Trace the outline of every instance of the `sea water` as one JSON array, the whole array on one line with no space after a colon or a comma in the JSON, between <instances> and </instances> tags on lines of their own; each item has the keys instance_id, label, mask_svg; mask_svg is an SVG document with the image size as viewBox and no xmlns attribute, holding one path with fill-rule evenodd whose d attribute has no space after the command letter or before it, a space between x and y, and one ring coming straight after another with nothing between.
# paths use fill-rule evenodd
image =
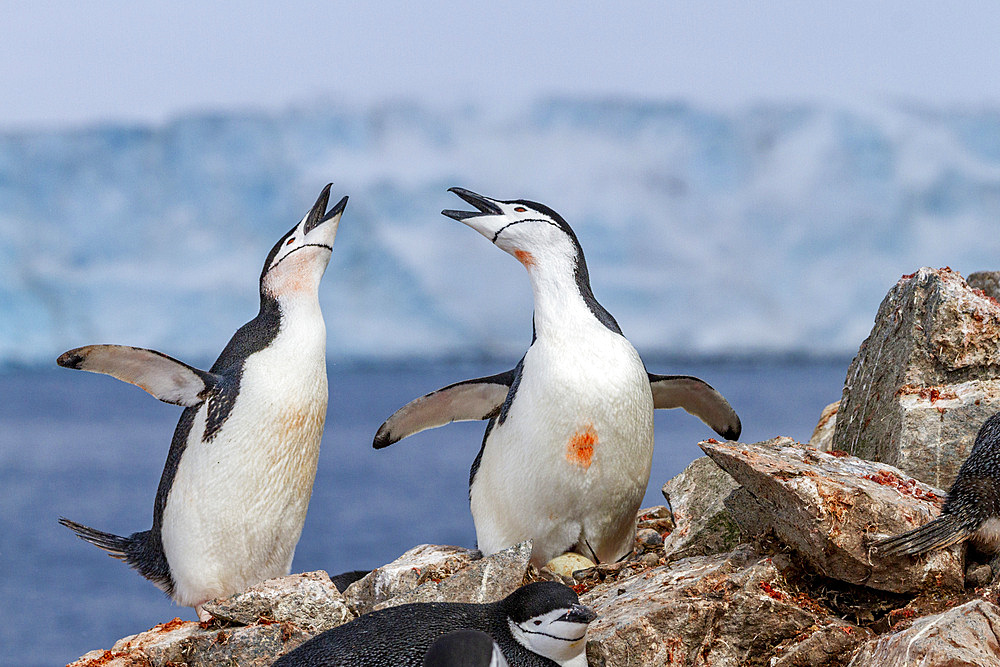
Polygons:
<instances>
[{"instance_id":1,"label":"sea water","mask_svg":"<svg viewBox=\"0 0 1000 667\"><path fill-rule=\"evenodd\" d=\"M177 607L149 582L56 523L60 515L104 531L125 535L150 528L153 500L180 408L158 402L136 388L103 376L60 369L0 372L0 654L5 664L50 665L65 663L90 650L110 648L117 639L174 618L195 619L192 609ZM329 366L330 404L312 501L293 565L294 572L324 569L331 573L376 567L421 542L475 546L475 533L468 505L468 470L482 442L483 422L457 423L415 435L379 452L371 448L373 435L384 419L408 400L455 381L501 372L517 360L498 361L356 365L335 362ZM784 434L806 442L824 405L839 399L849 360L772 359L716 361L645 360L650 372L694 374L721 390L743 419L743 441L754 442ZM644 506L662 504L661 485L701 454L696 442L714 435L702 422L679 410L657 411L654 463Z\"/></svg>"}]
</instances>

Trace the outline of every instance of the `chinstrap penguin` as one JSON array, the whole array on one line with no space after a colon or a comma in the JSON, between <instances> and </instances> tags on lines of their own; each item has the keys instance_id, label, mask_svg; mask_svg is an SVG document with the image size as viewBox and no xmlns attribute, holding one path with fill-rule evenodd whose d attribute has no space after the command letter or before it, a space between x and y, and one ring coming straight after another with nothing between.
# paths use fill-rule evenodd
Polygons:
<instances>
[{"instance_id":1,"label":"chinstrap penguin","mask_svg":"<svg viewBox=\"0 0 1000 667\"><path fill-rule=\"evenodd\" d=\"M653 451L653 408L685 408L727 439L738 439L741 428L738 416L721 394L697 377L650 374L610 313L598 303L592 291L583 251L573 230L553 209L525 200L499 201L459 188L450 189L477 210L469 211L444 210L443 214L470 226L527 268L534 296L533 335L530 347L514 369L495 375L456 383L409 402L386 420L375 435L374 448L384 448L411 434L459 420L490 420L470 475L470 500L479 548L487 555L526 539L533 540L532 563L539 567L570 549L599 562L615 562L631 552L635 528L635 517L648 483Z\"/></svg>"},{"instance_id":2,"label":"chinstrap penguin","mask_svg":"<svg viewBox=\"0 0 1000 667\"><path fill-rule=\"evenodd\" d=\"M509 667L499 647L486 633L476 630L459 630L442 636L433 643L424 657L423 667Z\"/></svg>"},{"instance_id":3,"label":"chinstrap penguin","mask_svg":"<svg viewBox=\"0 0 1000 667\"><path fill-rule=\"evenodd\" d=\"M995 555L991 565L995 576L1000 570L1000 412L988 418L979 430L972 449L949 491L939 516L927 524L874 544L876 552L883 555L915 555L950 546L968 540L982 552Z\"/></svg>"},{"instance_id":4,"label":"chinstrap penguin","mask_svg":"<svg viewBox=\"0 0 1000 667\"><path fill-rule=\"evenodd\" d=\"M535 582L519 588L501 601L488 604L453 603L413 603L375 611L314 637L274 663L275 667L420 667L433 642L443 635L458 630L477 630L486 634L497 643L509 667L586 667L586 633L588 625L596 616L592 609L580 604L577 595L568 587L558 582Z\"/></svg>"},{"instance_id":5,"label":"chinstrap penguin","mask_svg":"<svg viewBox=\"0 0 1000 667\"><path fill-rule=\"evenodd\" d=\"M327 408L328 394L325 356L326 332L318 298L318 286L327 267L347 196L327 212L330 188L328 184L306 216L277 242L267 256L259 279L260 309L256 317L238 329L208 373L155 351L118 345L93 345L68 351L56 361L61 366L106 374L136 385L162 401L185 406L174 433L154 503L152 528L124 537L92 529L63 518L59 521L84 539L126 562L177 602L195 608L201 619L206 617L200 605L213 598L237 592L266 579L288 574L311 494Z\"/></svg>"}]
</instances>

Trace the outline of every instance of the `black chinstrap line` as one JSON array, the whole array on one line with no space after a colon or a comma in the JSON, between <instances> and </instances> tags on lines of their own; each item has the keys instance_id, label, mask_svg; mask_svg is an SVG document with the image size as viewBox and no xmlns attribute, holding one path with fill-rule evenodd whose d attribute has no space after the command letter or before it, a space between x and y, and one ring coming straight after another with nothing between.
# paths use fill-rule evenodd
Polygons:
<instances>
[{"instance_id":1,"label":"black chinstrap line","mask_svg":"<svg viewBox=\"0 0 1000 667\"><path fill-rule=\"evenodd\" d=\"M574 642L579 641L585 637L586 633L577 638L565 638L557 636L547 633L538 631L534 631L521 627L522 631L528 634L540 635L555 639L562 641L570 642Z\"/></svg>"},{"instance_id":2,"label":"black chinstrap line","mask_svg":"<svg viewBox=\"0 0 1000 667\"><path fill-rule=\"evenodd\" d=\"M529 218L530 219L518 220L510 222L498 229L491 242L495 244L500 234L509 227L518 224L528 222L542 222L550 224L561 229L561 227L556 223L550 220Z\"/></svg>"},{"instance_id":3,"label":"black chinstrap line","mask_svg":"<svg viewBox=\"0 0 1000 667\"><path fill-rule=\"evenodd\" d=\"M333 247L325 244L315 243L308 243L296 248L280 259L267 270L269 272L277 267L282 262L296 252L308 247L318 247L325 248L333 252Z\"/></svg>"}]
</instances>

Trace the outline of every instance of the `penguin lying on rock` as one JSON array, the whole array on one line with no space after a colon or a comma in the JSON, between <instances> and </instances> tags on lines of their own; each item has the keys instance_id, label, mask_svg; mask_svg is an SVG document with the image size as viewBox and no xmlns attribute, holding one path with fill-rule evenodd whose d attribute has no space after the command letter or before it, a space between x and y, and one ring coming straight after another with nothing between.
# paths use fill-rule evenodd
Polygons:
<instances>
[{"instance_id":1,"label":"penguin lying on rock","mask_svg":"<svg viewBox=\"0 0 1000 667\"><path fill-rule=\"evenodd\" d=\"M583 667L587 665L585 651L587 626L596 616L592 609L580 604L576 593L560 582L534 582L518 589L502 600L491 604L447 603L414 603L374 611L348 623L326 631L306 642L274 663L274 667L420 667L435 639L457 630L479 630L495 641L509 667L541 667L546 666Z\"/></svg>"},{"instance_id":2,"label":"penguin lying on rock","mask_svg":"<svg viewBox=\"0 0 1000 667\"><path fill-rule=\"evenodd\" d=\"M991 565L994 573L1000 572L1000 412L988 418L980 428L969 456L963 464L948 494L939 516L927 524L875 544L874 549L882 555L915 555L950 546L969 539L979 550L995 556Z\"/></svg>"},{"instance_id":3,"label":"penguin lying on rock","mask_svg":"<svg viewBox=\"0 0 1000 667\"><path fill-rule=\"evenodd\" d=\"M616 562L632 550L636 514L648 483L653 451L653 409L681 407L697 416L722 436L735 441L741 432L740 419L723 396L697 377L650 374L610 313L598 303L592 291L584 255L575 233L560 215L544 205L524 200L499 201L459 188L450 189L477 211L445 210L442 214L469 225L526 267L534 293L533 340L515 369L492 376L456 383L411 401L387 419L375 435L374 448L383 448L419 431L462 420L489 420L481 448L470 470L470 499L479 548L487 555L527 539L533 540L532 563L539 567L570 549L599 562Z\"/></svg>"},{"instance_id":4,"label":"penguin lying on rock","mask_svg":"<svg viewBox=\"0 0 1000 667\"><path fill-rule=\"evenodd\" d=\"M155 351L116 345L94 345L67 351L56 361L61 366L106 374L136 385L162 401L185 406L176 428L154 502L152 528L124 537L99 531L62 518L60 522L84 539L127 563L182 605L193 606L204 620L203 602L234 593L267 579L288 574L303 524L315 476L328 399L325 353L326 335L317 289L327 266L347 196L327 212L330 188L327 184L309 213L276 243L267 256L259 281L260 313L236 332L208 373Z\"/></svg>"}]
</instances>

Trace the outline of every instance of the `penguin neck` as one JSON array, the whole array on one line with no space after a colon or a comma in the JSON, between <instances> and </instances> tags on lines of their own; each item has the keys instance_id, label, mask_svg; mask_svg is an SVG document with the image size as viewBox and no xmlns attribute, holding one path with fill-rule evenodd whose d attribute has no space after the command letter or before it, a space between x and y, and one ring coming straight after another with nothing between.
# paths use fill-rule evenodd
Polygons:
<instances>
[{"instance_id":1,"label":"penguin neck","mask_svg":"<svg viewBox=\"0 0 1000 667\"><path fill-rule=\"evenodd\" d=\"M578 248L575 257L563 255L536 258L530 254L528 261L517 255L528 271L534 298L533 324L536 338L544 338L568 330L577 331L589 325L599 324L621 335L620 329L612 316L597 301L590 286L589 275L582 251Z\"/></svg>"}]
</instances>

